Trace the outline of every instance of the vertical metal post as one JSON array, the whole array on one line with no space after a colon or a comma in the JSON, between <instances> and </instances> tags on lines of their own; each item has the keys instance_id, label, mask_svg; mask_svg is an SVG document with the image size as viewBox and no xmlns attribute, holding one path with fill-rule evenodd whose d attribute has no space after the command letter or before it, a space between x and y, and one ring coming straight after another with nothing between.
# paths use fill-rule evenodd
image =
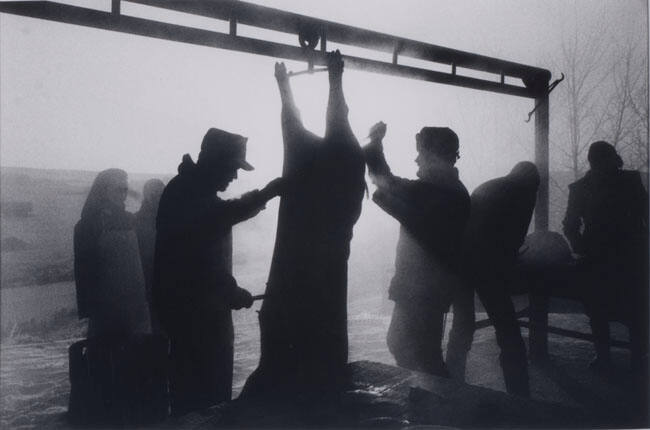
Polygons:
<instances>
[{"instance_id":1,"label":"vertical metal post","mask_svg":"<svg viewBox=\"0 0 650 430\"><path fill-rule=\"evenodd\" d=\"M401 42L397 42L395 45L393 52L392 60L392 64L397 65L398 63L398 57L402 48L402 44Z\"/></svg>"},{"instance_id":2,"label":"vertical metal post","mask_svg":"<svg viewBox=\"0 0 650 430\"><path fill-rule=\"evenodd\" d=\"M236 36L237 34L237 20L235 17L231 17L229 21L229 34L232 36Z\"/></svg>"},{"instance_id":3,"label":"vertical metal post","mask_svg":"<svg viewBox=\"0 0 650 430\"><path fill-rule=\"evenodd\" d=\"M544 91L536 100L537 109L535 115L535 160L540 176L540 183L537 198L534 221L535 231L548 231L549 225L549 108L548 81L544 86ZM549 301L547 296L530 293L529 298L529 353L531 360L541 361L548 357L548 313Z\"/></svg>"},{"instance_id":4,"label":"vertical metal post","mask_svg":"<svg viewBox=\"0 0 650 430\"><path fill-rule=\"evenodd\" d=\"M325 29L326 28L321 28L320 37L320 46L321 52L326 53L327 51L327 33Z\"/></svg>"},{"instance_id":5,"label":"vertical metal post","mask_svg":"<svg viewBox=\"0 0 650 430\"><path fill-rule=\"evenodd\" d=\"M539 171L540 177L540 184L538 192L535 213L535 231L547 231L549 226L549 97L546 91L536 99L537 109L535 115L535 163Z\"/></svg>"},{"instance_id":6,"label":"vertical metal post","mask_svg":"<svg viewBox=\"0 0 650 430\"><path fill-rule=\"evenodd\" d=\"M115 15L120 15L121 5L121 0L112 0L111 7L111 13Z\"/></svg>"}]
</instances>

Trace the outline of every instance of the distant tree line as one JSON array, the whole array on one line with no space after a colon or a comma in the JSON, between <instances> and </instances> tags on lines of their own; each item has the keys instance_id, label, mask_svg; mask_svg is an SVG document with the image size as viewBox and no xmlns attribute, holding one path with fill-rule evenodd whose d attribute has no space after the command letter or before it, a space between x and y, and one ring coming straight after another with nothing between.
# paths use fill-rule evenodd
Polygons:
<instances>
[{"instance_id":1,"label":"distant tree line","mask_svg":"<svg viewBox=\"0 0 650 430\"><path fill-rule=\"evenodd\" d=\"M625 169L635 169L647 172L649 160L648 139L649 126L648 81L647 11L641 3L638 14L627 16L635 8L625 9L616 3L592 3L575 0L566 3L557 20L560 37L559 49L549 53L549 67L554 73L564 73L566 78L551 95L551 114L550 143L551 149L550 208L552 215L552 227L557 230L565 211L568 195L568 184L582 177L588 168L587 151L590 144L598 140L604 140L614 145L625 161ZM595 22L588 23L583 17L587 13L596 17ZM625 21L625 25L617 25L617 21ZM647 187L647 173L643 176ZM584 8L597 8L588 11Z\"/></svg>"},{"instance_id":2,"label":"distant tree line","mask_svg":"<svg viewBox=\"0 0 650 430\"><path fill-rule=\"evenodd\" d=\"M646 17L635 17L627 22L628 28L620 28L612 24L612 11L603 6L597 13L598 21L592 26L581 25L581 15L584 11L585 3L567 3L568 15L560 22L561 40L560 50L551 54L551 66L554 71L565 73L566 78L551 96L551 145L555 155L554 161L560 170L569 170L573 175L574 180L582 176L588 167L586 157L589 144L597 140L605 140L614 145L625 160L626 168L647 171L649 158L648 145L648 59Z\"/></svg>"}]
</instances>

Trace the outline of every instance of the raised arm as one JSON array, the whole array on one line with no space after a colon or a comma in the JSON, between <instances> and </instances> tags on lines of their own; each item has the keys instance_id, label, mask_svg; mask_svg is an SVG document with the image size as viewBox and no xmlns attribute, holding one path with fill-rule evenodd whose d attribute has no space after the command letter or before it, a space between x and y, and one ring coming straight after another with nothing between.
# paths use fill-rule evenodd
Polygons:
<instances>
[{"instance_id":1,"label":"raised arm","mask_svg":"<svg viewBox=\"0 0 650 430\"><path fill-rule=\"evenodd\" d=\"M419 186L416 182L394 176L391 172L383 152L383 142L387 129L387 125L380 121L371 127L369 134L370 142L362 148L372 182L378 187L372 199L386 212L414 233L420 236L426 235L422 231L422 226L429 222L427 214L422 211L429 206L418 195Z\"/></svg>"},{"instance_id":2,"label":"raised arm","mask_svg":"<svg viewBox=\"0 0 650 430\"><path fill-rule=\"evenodd\" d=\"M371 127L369 134L370 142L362 148L370 176L372 182L380 189L388 187L395 181L395 177L391 172L384 155L383 150L383 139L386 133L387 125L380 121Z\"/></svg>"}]
</instances>

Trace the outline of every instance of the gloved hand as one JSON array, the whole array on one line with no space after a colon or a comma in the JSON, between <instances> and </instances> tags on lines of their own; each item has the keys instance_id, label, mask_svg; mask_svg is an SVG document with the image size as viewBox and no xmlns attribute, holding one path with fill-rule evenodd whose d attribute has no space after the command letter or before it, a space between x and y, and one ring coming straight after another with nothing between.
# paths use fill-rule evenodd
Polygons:
<instances>
[{"instance_id":1,"label":"gloved hand","mask_svg":"<svg viewBox=\"0 0 650 430\"><path fill-rule=\"evenodd\" d=\"M231 306L232 309L237 310L244 308L250 308L253 303L253 298L250 292L245 289L240 287L236 287L232 301Z\"/></svg>"},{"instance_id":2,"label":"gloved hand","mask_svg":"<svg viewBox=\"0 0 650 430\"><path fill-rule=\"evenodd\" d=\"M286 187L286 179L279 177L270 181L261 191L266 198L270 199L276 196L280 196L284 191Z\"/></svg>"},{"instance_id":3,"label":"gloved hand","mask_svg":"<svg viewBox=\"0 0 650 430\"><path fill-rule=\"evenodd\" d=\"M372 141L382 141L385 136L387 128L387 124L382 121L380 121L373 125L370 129L368 134L368 138Z\"/></svg>"}]
</instances>

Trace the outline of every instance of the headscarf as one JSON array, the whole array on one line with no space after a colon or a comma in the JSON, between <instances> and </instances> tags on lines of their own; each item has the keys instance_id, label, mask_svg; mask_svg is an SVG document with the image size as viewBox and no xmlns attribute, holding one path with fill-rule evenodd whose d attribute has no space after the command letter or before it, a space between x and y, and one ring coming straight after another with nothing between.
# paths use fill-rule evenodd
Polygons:
<instances>
[{"instance_id":1,"label":"headscarf","mask_svg":"<svg viewBox=\"0 0 650 430\"><path fill-rule=\"evenodd\" d=\"M616 150L614 146L604 141L598 141L591 144L588 151L588 159L591 169L600 172L614 172L622 168L623 162Z\"/></svg>"},{"instance_id":2,"label":"headscarf","mask_svg":"<svg viewBox=\"0 0 650 430\"><path fill-rule=\"evenodd\" d=\"M158 205L163 191L165 187L164 181L155 178L149 180L145 182L143 189L143 199L140 211L151 212L155 215L157 211Z\"/></svg>"},{"instance_id":3,"label":"headscarf","mask_svg":"<svg viewBox=\"0 0 650 430\"><path fill-rule=\"evenodd\" d=\"M127 173L120 169L112 168L100 172L95 179L90 189L81 213L81 221L89 221L97 218L103 209L109 209L111 206L106 194L108 189L111 185L115 185L127 180Z\"/></svg>"}]
</instances>

